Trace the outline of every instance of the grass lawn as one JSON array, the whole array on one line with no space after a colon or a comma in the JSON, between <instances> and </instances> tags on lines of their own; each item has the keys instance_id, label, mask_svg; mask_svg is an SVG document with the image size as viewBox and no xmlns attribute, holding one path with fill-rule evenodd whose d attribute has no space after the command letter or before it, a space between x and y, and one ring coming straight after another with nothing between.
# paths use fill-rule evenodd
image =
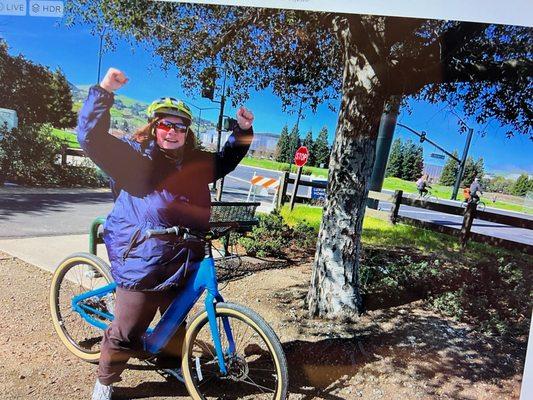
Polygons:
<instances>
[{"instance_id":1,"label":"grass lawn","mask_svg":"<svg viewBox=\"0 0 533 400\"><path fill-rule=\"evenodd\" d=\"M278 162L271 160L262 159L258 159L250 157L245 157L241 162L241 164L249 166L267 169L279 171L283 171L288 170L289 164L285 163ZM308 171L313 175L326 178L328 173L327 169L323 168L313 167L304 167L304 172ZM295 173L297 172L297 168L294 164L291 171Z\"/></svg>"},{"instance_id":2,"label":"grass lawn","mask_svg":"<svg viewBox=\"0 0 533 400\"><path fill-rule=\"evenodd\" d=\"M470 242L465 250L461 249L458 238L448 235L399 223L395 225L377 218L366 216L363 223L363 229L362 240L363 244L386 248L397 247L412 247L420 250L433 252L441 254L460 254L463 259L479 260L488 258L492 259L503 254L513 254L515 253L480 243ZM288 225L293 226L299 222L304 222L318 230L322 219L323 208L297 204L291 213L287 205L282 208L281 213ZM518 253L516 257L522 257Z\"/></svg>"},{"instance_id":3,"label":"grass lawn","mask_svg":"<svg viewBox=\"0 0 533 400\"><path fill-rule=\"evenodd\" d=\"M54 136L55 136L61 140L66 143L69 148L80 148L80 146L77 140L76 134L75 133L53 128L52 132Z\"/></svg>"}]
</instances>

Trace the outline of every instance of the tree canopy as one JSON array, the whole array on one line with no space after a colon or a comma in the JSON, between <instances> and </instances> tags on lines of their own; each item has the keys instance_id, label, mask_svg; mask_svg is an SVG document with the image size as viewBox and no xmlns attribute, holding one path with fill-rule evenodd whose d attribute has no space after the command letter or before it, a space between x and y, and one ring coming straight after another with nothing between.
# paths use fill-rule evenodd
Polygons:
<instances>
[{"instance_id":1,"label":"tree canopy","mask_svg":"<svg viewBox=\"0 0 533 400\"><path fill-rule=\"evenodd\" d=\"M25 59L22 55L12 56L8 52L8 44L0 38L0 107L16 110L20 125L30 125L36 123L49 123L57 128L74 127L76 122L76 115L72 110L73 102L69 84L61 70L51 71L47 67L33 63Z\"/></svg>"},{"instance_id":2,"label":"tree canopy","mask_svg":"<svg viewBox=\"0 0 533 400\"><path fill-rule=\"evenodd\" d=\"M145 1L130 2L126 1L104 2L88 0L68 2L68 13L70 24L80 20L92 24L95 32L101 33L106 25L114 28L105 30L107 46L113 47L113 35L117 34L129 39L146 43L160 57L166 67L177 66L185 88L198 91L200 83L214 74L221 76L221 69L209 69L213 66L225 68L232 82L232 99L235 104L246 99L251 89L260 90L270 87L281 99L284 107L295 106L301 96L314 110L322 101L332 105L339 99L344 69L342 47L337 36L339 24L348 24L354 28L350 41L358 52L367 54L381 80L385 81L388 94L412 95L431 101L446 100L453 105L462 104L466 115L475 115L480 124L494 118L531 137L533 124L532 105L533 99L532 70L533 35L531 29L526 27L432 20L385 17L260 8Z\"/></svg>"}]
</instances>

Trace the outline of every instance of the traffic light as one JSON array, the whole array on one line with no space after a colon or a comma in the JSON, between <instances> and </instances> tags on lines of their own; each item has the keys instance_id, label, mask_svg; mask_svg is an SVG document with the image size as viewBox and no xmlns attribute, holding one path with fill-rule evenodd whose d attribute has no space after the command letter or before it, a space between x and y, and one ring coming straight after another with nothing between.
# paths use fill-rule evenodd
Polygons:
<instances>
[{"instance_id":1,"label":"traffic light","mask_svg":"<svg viewBox=\"0 0 533 400\"><path fill-rule=\"evenodd\" d=\"M206 68L200 73L199 77L202 84L202 97L212 100L214 99L214 95L216 84L217 77L218 77L216 69L214 66L211 66Z\"/></svg>"},{"instance_id":2,"label":"traffic light","mask_svg":"<svg viewBox=\"0 0 533 400\"><path fill-rule=\"evenodd\" d=\"M420 142L423 143L426 139L425 140L426 134L426 132L422 132L420 135Z\"/></svg>"}]
</instances>

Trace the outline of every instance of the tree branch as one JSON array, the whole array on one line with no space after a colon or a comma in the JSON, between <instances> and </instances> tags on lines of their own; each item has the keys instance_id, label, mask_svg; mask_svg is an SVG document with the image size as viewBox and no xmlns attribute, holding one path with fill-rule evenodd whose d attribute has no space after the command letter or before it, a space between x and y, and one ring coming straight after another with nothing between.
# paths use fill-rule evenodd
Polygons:
<instances>
[{"instance_id":1,"label":"tree branch","mask_svg":"<svg viewBox=\"0 0 533 400\"><path fill-rule=\"evenodd\" d=\"M397 63L392 74L399 77L391 87L391 91L396 94L409 94L414 93L426 85L432 83L437 83L457 81L453 76L457 76L450 67L453 65L459 66L458 55L473 38L477 36L485 30L487 26L483 24L476 23L462 22L452 27L443 33L439 38L429 45L424 46L422 50L414 57L406 58ZM418 41L423 42L422 37ZM467 67L465 63L463 70Z\"/></svg>"},{"instance_id":2,"label":"tree branch","mask_svg":"<svg viewBox=\"0 0 533 400\"><path fill-rule=\"evenodd\" d=\"M445 69L444 82L461 82L473 80L489 81L508 80L515 80L523 76L533 77L533 62L528 59L512 59L499 62L490 62L484 63L480 62L466 63L456 63L450 65Z\"/></svg>"},{"instance_id":3,"label":"tree branch","mask_svg":"<svg viewBox=\"0 0 533 400\"><path fill-rule=\"evenodd\" d=\"M214 43L212 47L212 51L211 55L214 56L223 48L227 45L236 37L238 33L244 26L251 25L255 26L257 22L261 16L261 9L249 9L249 15L241 20L235 21L226 32L223 33L218 41Z\"/></svg>"},{"instance_id":4,"label":"tree branch","mask_svg":"<svg viewBox=\"0 0 533 400\"><path fill-rule=\"evenodd\" d=\"M474 81L480 81L493 82L505 80L510 81L525 77L533 77L533 62L528 59L511 59L500 62L462 62L458 60L447 65L435 64L432 68L428 68L423 71L418 71L415 79L410 79L412 80L402 87L403 94L413 94L428 84L435 83L454 83Z\"/></svg>"}]
</instances>

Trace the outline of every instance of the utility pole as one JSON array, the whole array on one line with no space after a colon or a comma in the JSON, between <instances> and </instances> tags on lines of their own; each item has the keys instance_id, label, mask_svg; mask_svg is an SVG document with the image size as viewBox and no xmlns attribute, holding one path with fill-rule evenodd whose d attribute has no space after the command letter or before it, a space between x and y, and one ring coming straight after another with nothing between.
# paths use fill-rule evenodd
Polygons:
<instances>
[{"instance_id":1,"label":"utility pole","mask_svg":"<svg viewBox=\"0 0 533 400\"><path fill-rule=\"evenodd\" d=\"M458 192L464 171L467 157L473 134L473 129L468 126L468 134L467 139L461 161L456 157L428 138L425 132L420 133L409 127L401 123L397 123L397 125L406 129L418 136L422 144L425 140L426 141L445 153L449 157L455 160L459 165L459 166L451 198L452 200L456 200Z\"/></svg>"},{"instance_id":2,"label":"utility pole","mask_svg":"<svg viewBox=\"0 0 533 400\"><path fill-rule=\"evenodd\" d=\"M217 127L218 134L217 141L217 154L220 150L221 143L222 127L224 114L224 110L226 98L226 79L227 75L224 67L224 74L222 94L220 104L220 110ZM218 180L216 184L217 188L216 199L217 201L221 201L224 182L224 177Z\"/></svg>"},{"instance_id":3,"label":"utility pole","mask_svg":"<svg viewBox=\"0 0 533 400\"><path fill-rule=\"evenodd\" d=\"M473 129L468 127L468 134L463 153L456 177L451 199L456 200L460 185L462 179L469 150L473 134Z\"/></svg>"},{"instance_id":4,"label":"utility pole","mask_svg":"<svg viewBox=\"0 0 533 400\"><path fill-rule=\"evenodd\" d=\"M384 106L384 109L381 117L376 146L375 159L370 182L370 190L380 192L382 189L388 158L395 129L401 101L401 96L392 96ZM367 203L368 207L374 209L378 208L379 201L374 199L368 198Z\"/></svg>"},{"instance_id":5,"label":"utility pole","mask_svg":"<svg viewBox=\"0 0 533 400\"><path fill-rule=\"evenodd\" d=\"M100 84L101 69L102 51L104 34L105 34L106 27L104 25L104 27L101 33L100 34L99 53L98 62L97 76L97 80L96 84Z\"/></svg>"}]
</instances>

